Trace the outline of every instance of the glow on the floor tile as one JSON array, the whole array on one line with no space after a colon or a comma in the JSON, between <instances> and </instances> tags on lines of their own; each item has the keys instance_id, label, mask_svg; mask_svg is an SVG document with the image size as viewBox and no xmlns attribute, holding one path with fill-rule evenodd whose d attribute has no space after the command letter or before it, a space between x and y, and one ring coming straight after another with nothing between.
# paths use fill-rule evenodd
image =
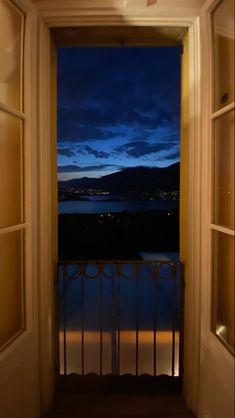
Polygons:
<instances>
[{"instance_id":1,"label":"glow on the floor tile","mask_svg":"<svg viewBox=\"0 0 235 418\"><path fill-rule=\"evenodd\" d=\"M171 375L172 349L172 331L156 331L156 375L162 374ZM135 374L136 348L136 331L120 331L120 374L126 373ZM84 349L85 353L84 358L85 373L99 373L100 367L100 333L95 331L84 331ZM154 335L153 331L139 330L138 374L153 374L153 346ZM67 368L67 374L74 373L81 374L81 345L82 335L80 331L66 331L66 338ZM102 352L103 374L111 373L111 333L107 332L103 332L102 337ZM175 332L175 375L179 375L179 332ZM62 330L60 333L60 368L62 375L64 372L64 336Z\"/></svg>"}]
</instances>

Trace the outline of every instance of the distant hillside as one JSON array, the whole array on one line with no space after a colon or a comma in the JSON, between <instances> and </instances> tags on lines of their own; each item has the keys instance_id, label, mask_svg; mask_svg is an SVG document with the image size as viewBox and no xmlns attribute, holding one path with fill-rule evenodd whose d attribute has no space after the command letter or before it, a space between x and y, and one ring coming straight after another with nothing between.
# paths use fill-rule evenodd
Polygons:
<instances>
[{"instance_id":1,"label":"distant hillside","mask_svg":"<svg viewBox=\"0 0 235 418\"><path fill-rule=\"evenodd\" d=\"M66 181L60 181L58 184L60 190L67 188L88 188L101 189L105 191L108 191L114 194L125 194L129 192L137 193L142 192L151 192L159 189L167 191L179 190L180 163L176 163L164 168L150 168L141 166L133 168L127 168L118 172L98 178L90 178L84 177L80 179L73 179Z\"/></svg>"}]
</instances>

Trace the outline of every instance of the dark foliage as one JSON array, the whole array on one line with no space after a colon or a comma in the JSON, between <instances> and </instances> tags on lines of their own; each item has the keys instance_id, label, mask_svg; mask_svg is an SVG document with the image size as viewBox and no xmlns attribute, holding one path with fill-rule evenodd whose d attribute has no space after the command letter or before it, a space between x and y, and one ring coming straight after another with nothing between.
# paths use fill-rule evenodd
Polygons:
<instances>
[{"instance_id":1,"label":"dark foliage","mask_svg":"<svg viewBox=\"0 0 235 418\"><path fill-rule=\"evenodd\" d=\"M170 252L179 250L179 210L173 210L169 211L152 210L141 212L128 212L104 214L65 214L59 215L59 260L92 259L117 259L128 260L140 258L139 251Z\"/></svg>"}]
</instances>

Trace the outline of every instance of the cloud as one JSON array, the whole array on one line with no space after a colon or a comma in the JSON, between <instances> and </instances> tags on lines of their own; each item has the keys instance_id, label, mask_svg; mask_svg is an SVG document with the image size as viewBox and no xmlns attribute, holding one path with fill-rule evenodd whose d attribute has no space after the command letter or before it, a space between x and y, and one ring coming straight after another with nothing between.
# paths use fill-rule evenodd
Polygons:
<instances>
[{"instance_id":1,"label":"cloud","mask_svg":"<svg viewBox=\"0 0 235 418\"><path fill-rule=\"evenodd\" d=\"M122 167L116 166L114 166L110 164L103 164L105 165L101 165L87 166L81 167L76 165L72 165L58 166L58 172L61 173L65 173L80 172L95 171L102 170L115 167L120 169Z\"/></svg>"},{"instance_id":2,"label":"cloud","mask_svg":"<svg viewBox=\"0 0 235 418\"><path fill-rule=\"evenodd\" d=\"M57 104L58 118L57 129L58 135L59 173L70 173L103 170L114 168L115 164L140 164L152 162L153 159L161 161L179 158L179 154L176 148L180 137L179 129L180 101L180 53L178 48L84 48L58 49L58 100ZM111 163L109 164L94 165L98 163Z\"/></svg>"},{"instance_id":3,"label":"cloud","mask_svg":"<svg viewBox=\"0 0 235 418\"><path fill-rule=\"evenodd\" d=\"M112 111L111 109L104 111L98 111L93 109L85 110L77 106L76 108L64 107L58 108L57 128L58 134L58 141L61 142L82 142L96 140L107 140L117 136L121 135L116 125L116 118L112 115Z\"/></svg>"},{"instance_id":4,"label":"cloud","mask_svg":"<svg viewBox=\"0 0 235 418\"><path fill-rule=\"evenodd\" d=\"M76 108L72 107L58 107L58 139L60 142L69 141L78 141L83 142L89 140L105 140L110 139L114 136L120 136L124 128L129 129L134 127L139 130L156 130L157 128L175 124L175 118L170 110L164 109L162 105L156 103L151 112L147 113L143 113L136 108L136 103L132 103L132 99L129 98L129 103L122 106L115 101L115 95L113 101L107 108L94 109L93 107L85 109L77 105Z\"/></svg>"},{"instance_id":5,"label":"cloud","mask_svg":"<svg viewBox=\"0 0 235 418\"><path fill-rule=\"evenodd\" d=\"M84 142L88 140L92 140L103 139L101 140L109 139L113 136L108 133L102 130L103 129L98 128L92 124L88 123L83 119L81 119L74 115L74 111L72 109L70 114L69 110L67 110L68 116L64 117L58 114L58 142Z\"/></svg>"},{"instance_id":6,"label":"cloud","mask_svg":"<svg viewBox=\"0 0 235 418\"><path fill-rule=\"evenodd\" d=\"M168 150L172 147L172 143L161 143L151 144L145 141L132 141L134 142L127 143L118 147L114 148L117 153L123 153L127 155L128 157L137 158L146 155L150 154L157 153L164 150Z\"/></svg>"},{"instance_id":7,"label":"cloud","mask_svg":"<svg viewBox=\"0 0 235 418\"><path fill-rule=\"evenodd\" d=\"M59 104L63 95L63 102L72 104L76 103L85 104L89 103L92 97L93 103L101 103L107 106L113 101L113 97L122 104L133 98L133 103L137 104L145 99L143 107L148 111L153 109L151 103L156 103L156 98L160 97L165 99L165 104L170 108L178 94L176 86L179 82L180 78L180 48L139 48L96 48L58 49L58 98Z\"/></svg>"},{"instance_id":8,"label":"cloud","mask_svg":"<svg viewBox=\"0 0 235 418\"><path fill-rule=\"evenodd\" d=\"M179 149L178 151L174 151L174 152L164 156L165 157L163 157L159 159L160 161L167 160L175 160L180 158L180 154Z\"/></svg>"},{"instance_id":9,"label":"cloud","mask_svg":"<svg viewBox=\"0 0 235 418\"><path fill-rule=\"evenodd\" d=\"M58 49L58 141L78 141L83 142L88 140L109 139L119 134L120 125L130 127L136 126L140 129L154 129L169 124L173 125L178 123L180 104L179 94L180 72L180 54L178 48L80 48L75 49Z\"/></svg>"},{"instance_id":10,"label":"cloud","mask_svg":"<svg viewBox=\"0 0 235 418\"><path fill-rule=\"evenodd\" d=\"M74 151L69 148L58 148L58 154L61 155L69 157L74 157L76 155Z\"/></svg>"},{"instance_id":11,"label":"cloud","mask_svg":"<svg viewBox=\"0 0 235 418\"><path fill-rule=\"evenodd\" d=\"M180 137L180 133L179 129L176 129L176 130L166 135L162 136L162 138L157 142L166 143L171 143L177 145L179 144Z\"/></svg>"},{"instance_id":12,"label":"cloud","mask_svg":"<svg viewBox=\"0 0 235 418\"><path fill-rule=\"evenodd\" d=\"M91 146L83 145L85 146L77 147L78 152L79 152L83 154L92 155L97 158L105 159L109 158L110 154L106 152L97 150L93 148L89 147Z\"/></svg>"}]
</instances>

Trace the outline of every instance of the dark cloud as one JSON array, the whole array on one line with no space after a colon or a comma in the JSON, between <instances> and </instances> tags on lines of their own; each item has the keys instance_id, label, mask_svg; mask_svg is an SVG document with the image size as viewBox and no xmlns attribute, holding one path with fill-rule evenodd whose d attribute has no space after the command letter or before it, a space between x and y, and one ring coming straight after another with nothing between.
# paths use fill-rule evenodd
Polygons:
<instances>
[{"instance_id":1,"label":"dark cloud","mask_svg":"<svg viewBox=\"0 0 235 418\"><path fill-rule=\"evenodd\" d=\"M74 157L76 155L74 151L69 148L58 148L58 154L64 156L70 157Z\"/></svg>"},{"instance_id":2,"label":"dark cloud","mask_svg":"<svg viewBox=\"0 0 235 418\"><path fill-rule=\"evenodd\" d=\"M79 107L74 108L62 107L58 108L58 137L59 141L72 141L76 140L80 141L95 140L100 139L105 140L120 135L120 126L125 126L129 128L134 126L140 130L149 129L156 129L160 127L175 123L175 122L172 118L171 112L159 106L157 110L149 114L140 112L137 109L131 108L131 103L127 106L119 108L118 104L115 105L113 101L112 105L105 109L102 108L98 109L93 108L86 110Z\"/></svg>"},{"instance_id":3,"label":"dark cloud","mask_svg":"<svg viewBox=\"0 0 235 418\"><path fill-rule=\"evenodd\" d=\"M165 143L171 143L173 145L179 145L180 135L180 131L178 130L176 130L167 135L165 135L157 142L161 143L160 142L164 144Z\"/></svg>"},{"instance_id":4,"label":"dark cloud","mask_svg":"<svg viewBox=\"0 0 235 418\"><path fill-rule=\"evenodd\" d=\"M57 127L58 133L58 142L71 141L84 142L90 140L105 140L110 139L114 136L120 135L121 134L113 129L108 129L108 125L113 125L109 117L108 119L107 113L92 109L88 111L77 107L76 109L72 108L62 108L64 107L58 109L58 123Z\"/></svg>"},{"instance_id":5,"label":"dark cloud","mask_svg":"<svg viewBox=\"0 0 235 418\"><path fill-rule=\"evenodd\" d=\"M163 157L165 158L161 158L158 160L162 161L160 160L174 160L179 159L180 155L179 149L178 151L173 151L172 153L165 156Z\"/></svg>"},{"instance_id":6,"label":"dark cloud","mask_svg":"<svg viewBox=\"0 0 235 418\"><path fill-rule=\"evenodd\" d=\"M111 48L80 48L76 49L58 49L58 141L82 141L100 139L108 139L119 134L118 129L119 125L133 126L135 123L140 129L149 128L155 129L161 126L178 124L180 103L178 87L180 78L179 64L180 56L178 48ZM108 133L106 127L113 127Z\"/></svg>"},{"instance_id":7,"label":"dark cloud","mask_svg":"<svg viewBox=\"0 0 235 418\"><path fill-rule=\"evenodd\" d=\"M128 156L133 158L137 158L142 156L159 152L163 150L168 150L172 147L172 143L161 143L151 144L145 141L132 141L134 142L127 143L121 146L115 148L115 151L119 153L124 153Z\"/></svg>"},{"instance_id":8,"label":"dark cloud","mask_svg":"<svg viewBox=\"0 0 235 418\"><path fill-rule=\"evenodd\" d=\"M165 101L165 105L171 105L173 100L179 95L175 87L179 82L180 76L179 67L180 59L179 48L141 48L98 48L58 49L58 69L59 103L61 95L63 96L63 101L81 103L86 104L90 102L92 98L95 103L101 103L108 104L113 101L113 94L123 103L128 102L129 98L133 97L135 103L142 102L143 98L146 106L152 101L156 103L156 96L164 97Z\"/></svg>"},{"instance_id":9,"label":"dark cloud","mask_svg":"<svg viewBox=\"0 0 235 418\"><path fill-rule=\"evenodd\" d=\"M77 151L83 154L92 155L96 157L97 158L102 158L106 159L110 157L109 153L103 151L99 151L89 146L84 145L84 146L79 147L78 146Z\"/></svg>"},{"instance_id":10,"label":"dark cloud","mask_svg":"<svg viewBox=\"0 0 235 418\"><path fill-rule=\"evenodd\" d=\"M115 165L116 161L128 165L132 157L136 164L143 164L143 159L149 164L153 153L152 160L171 160L179 157L177 146L180 136L179 130L180 100L180 53L179 48L158 48L96 48L58 49L58 100L57 104L58 122L57 126L60 163L59 172L63 173L102 170L108 169L113 170L122 168ZM111 164L97 165L97 159L103 159ZM94 141L106 141L98 150L98 144ZM106 144L111 153L106 152ZM68 160L70 164L62 166Z\"/></svg>"},{"instance_id":11,"label":"dark cloud","mask_svg":"<svg viewBox=\"0 0 235 418\"><path fill-rule=\"evenodd\" d=\"M134 128L140 131L143 136L144 131L151 130L155 130L160 127L174 126L175 122L172 118L171 113L158 106L158 110L147 115L127 107L118 109L118 106L113 105L112 108L102 109L95 109L85 110L78 107L77 109L61 108L58 109L58 139L60 142L67 141L74 141L83 142L89 140L106 140L122 135L120 132L121 127L125 126L129 129Z\"/></svg>"}]
</instances>

